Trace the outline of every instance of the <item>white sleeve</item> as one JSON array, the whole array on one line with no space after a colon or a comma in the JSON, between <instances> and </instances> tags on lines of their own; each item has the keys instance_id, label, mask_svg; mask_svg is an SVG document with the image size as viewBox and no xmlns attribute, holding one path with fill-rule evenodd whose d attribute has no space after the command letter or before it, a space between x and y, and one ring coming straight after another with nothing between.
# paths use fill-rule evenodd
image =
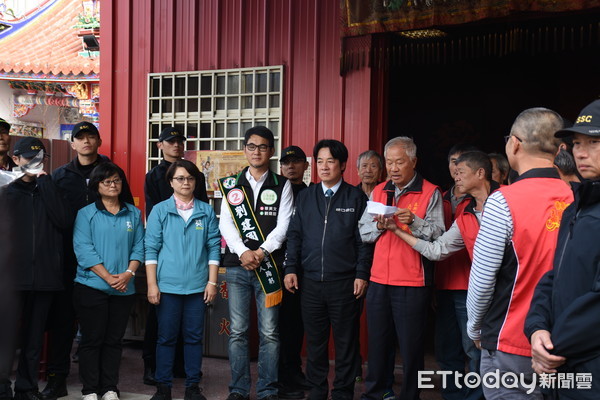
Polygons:
<instances>
[{"instance_id":1,"label":"white sleeve","mask_svg":"<svg viewBox=\"0 0 600 400\"><path fill-rule=\"evenodd\" d=\"M237 254L239 258L246 251L250 249L245 246L233 219L226 199L222 198L219 222L219 229L231 252Z\"/></svg>"}]
</instances>

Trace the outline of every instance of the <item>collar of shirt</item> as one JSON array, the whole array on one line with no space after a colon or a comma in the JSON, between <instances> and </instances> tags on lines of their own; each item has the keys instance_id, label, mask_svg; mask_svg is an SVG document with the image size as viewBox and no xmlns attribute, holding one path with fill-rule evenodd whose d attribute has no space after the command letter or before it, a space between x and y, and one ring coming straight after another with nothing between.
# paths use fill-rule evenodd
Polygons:
<instances>
[{"instance_id":1,"label":"collar of shirt","mask_svg":"<svg viewBox=\"0 0 600 400\"><path fill-rule=\"evenodd\" d=\"M413 178L404 186L402 187L400 187L395 184L394 183L395 189L395 196L396 198L406 191L406 189L412 185L416 179L417 175L416 171L415 170Z\"/></svg>"},{"instance_id":2,"label":"collar of shirt","mask_svg":"<svg viewBox=\"0 0 600 400\"><path fill-rule=\"evenodd\" d=\"M341 177L340 179L334 186L330 188L326 187L324 183L322 181L321 184L324 195L328 189L330 189L332 190L334 195L340 187L343 180Z\"/></svg>"},{"instance_id":3,"label":"collar of shirt","mask_svg":"<svg viewBox=\"0 0 600 400\"><path fill-rule=\"evenodd\" d=\"M175 204L177 209L180 210L190 210L194 208L194 198L189 202L185 202L181 200L175 195L174 194Z\"/></svg>"},{"instance_id":4,"label":"collar of shirt","mask_svg":"<svg viewBox=\"0 0 600 400\"><path fill-rule=\"evenodd\" d=\"M256 206L258 195L263 184L266 180L268 175L270 172L270 170L265 171L265 173L257 180L251 175L250 170L249 168L246 172L245 176L249 183L251 187L254 194L254 198L253 207L257 207Z\"/></svg>"}]
</instances>

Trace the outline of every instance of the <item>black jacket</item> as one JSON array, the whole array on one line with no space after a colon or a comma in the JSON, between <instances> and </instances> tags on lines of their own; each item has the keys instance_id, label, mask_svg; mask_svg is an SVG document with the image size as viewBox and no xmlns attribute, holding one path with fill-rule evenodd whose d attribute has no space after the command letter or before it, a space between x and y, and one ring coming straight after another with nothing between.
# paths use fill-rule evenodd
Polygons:
<instances>
[{"instance_id":1,"label":"black jacket","mask_svg":"<svg viewBox=\"0 0 600 400\"><path fill-rule=\"evenodd\" d=\"M52 178L63 194L71 206L72 210L76 212L80 209L96 201L96 195L89 190L87 183L91 173L92 168L83 169L76 156L72 161L56 169L52 174ZM122 191L124 195L123 201L127 203L134 204L134 200L129 186L127 180L123 180ZM99 155L93 166L103 163L112 161L104 155Z\"/></svg>"},{"instance_id":2,"label":"black jacket","mask_svg":"<svg viewBox=\"0 0 600 400\"><path fill-rule=\"evenodd\" d=\"M285 274L300 273L305 277L317 281L332 281L350 278L369 280L374 246L362 242L358 228L358 223L366 207L367 197L362 191L343 181L338 190L330 201L325 197L321 184L315 184L300 192L297 197L295 213L290 222L287 235L287 250L284 264Z\"/></svg>"},{"instance_id":3,"label":"black jacket","mask_svg":"<svg viewBox=\"0 0 600 400\"><path fill-rule=\"evenodd\" d=\"M81 166L77 157L68 163L56 169L52 174L52 178L60 190L63 197L69 205L72 213L76 216L77 212L82 208L96 201L98 197L88 189L88 182L92 169L99 164L112 161L104 155L98 155L96 162L91 166L87 168ZM77 263L73 248L72 239L72 230L73 226L71 224L68 235L72 240L64 240L64 251L66 268L65 271L65 282L72 282L75 276ZM135 204L130 188L126 179L122 183L123 202Z\"/></svg>"},{"instance_id":4,"label":"black jacket","mask_svg":"<svg viewBox=\"0 0 600 400\"><path fill-rule=\"evenodd\" d=\"M597 241L600 236L600 181L596 181L574 186L575 201L564 211L561 222L553 269L543 276L536 288L525 324L525 333L528 338L537 330L550 330L554 348L553 353L567 358L566 364L558 372L592 372L593 376L600 376L600 290L600 246ZM593 398L598 398L598 391L578 390L578 396L589 395Z\"/></svg>"},{"instance_id":5,"label":"black jacket","mask_svg":"<svg viewBox=\"0 0 600 400\"><path fill-rule=\"evenodd\" d=\"M146 174L144 188L146 217L148 217L154 205L155 205L169 198L175 192L165 177L168 169L172 163L164 160L163 160ZM206 190L205 178L203 174L200 174L200 180L195 184L194 197L207 203L209 202Z\"/></svg>"},{"instance_id":6,"label":"black jacket","mask_svg":"<svg viewBox=\"0 0 600 400\"><path fill-rule=\"evenodd\" d=\"M3 228L10 232L11 254L9 260L2 260L13 268L12 274L16 290L25 291L54 291L63 289L63 240L71 240L65 234L73 224L74 216L67 204L63 200L57 187L49 176L42 176L31 182L26 182L21 179L17 179L2 189L0 195L2 207L6 207L10 212Z\"/></svg>"}]
</instances>

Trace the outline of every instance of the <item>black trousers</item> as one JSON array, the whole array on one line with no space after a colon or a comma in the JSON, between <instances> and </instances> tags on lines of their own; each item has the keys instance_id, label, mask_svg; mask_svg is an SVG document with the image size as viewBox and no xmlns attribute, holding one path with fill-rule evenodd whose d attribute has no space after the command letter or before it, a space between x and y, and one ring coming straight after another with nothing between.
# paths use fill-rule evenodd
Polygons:
<instances>
[{"instance_id":1,"label":"black trousers","mask_svg":"<svg viewBox=\"0 0 600 400\"><path fill-rule=\"evenodd\" d=\"M410 287L383 285L371 282L369 286L366 298L368 328L369 334L368 372L366 377L365 386L366 393L362 396L363 400L380 400L389 389L390 364L389 355L394 349L390 347L393 342L394 326L399 345L399 349L403 362L403 382L399 400L415 400L419 398L418 379L418 371L424 369L424 345L427 317L432 292L430 287Z\"/></svg>"},{"instance_id":2,"label":"black trousers","mask_svg":"<svg viewBox=\"0 0 600 400\"><path fill-rule=\"evenodd\" d=\"M289 386L293 384L294 380L302 376L302 372L301 367L302 363L301 356L304 334L304 327L302 317L300 294L299 292L293 293L283 289L283 300L280 308L279 323L280 350L279 365L279 382L285 386Z\"/></svg>"},{"instance_id":3,"label":"black trousers","mask_svg":"<svg viewBox=\"0 0 600 400\"><path fill-rule=\"evenodd\" d=\"M352 400L354 392L356 361L359 356L358 328L359 320L359 303L353 294L354 278L328 282L319 282L304 278L302 282L302 294L301 298L302 312L307 340L307 364L306 369L307 381L312 387L309 396L309 400L326 400L328 393L328 384L327 377L329 369L328 352L330 329L332 329L335 349L335 376L331 396L332 400Z\"/></svg>"},{"instance_id":4,"label":"black trousers","mask_svg":"<svg viewBox=\"0 0 600 400\"><path fill-rule=\"evenodd\" d=\"M18 336L21 350L19 360L15 385L15 392L38 391L38 371L41 354L46 323L53 297L56 292L50 291L22 291L16 292L14 308L4 315L5 331L6 335L2 338L8 341L1 344L3 348L0 360L0 397L12 397L10 377L15 349L13 338L16 336L11 333L21 332Z\"/></svg>"},{"instance_id":5,"label":"black trousers","mask_svg":"<svg viewBox=\"0 0 600 400\"><path fill-rule=\"evenodd\" d=\"M82 391L83 395L95 393L100 396L109 391L118 392L119 370L122 352L122 339L125 333L131 309L135 299L135 295L109 295L104 292L76 283L74 289L74 303L80 323L81 337L79 348L79 376L83 386Z\"/></svg>"},{"instance_id":6,"label":"black trousers","mask_svg":"<svg viewBox=\"0 0 600 400\"><path fill-rule=\"evenodd\" d=\"M48 354L48 361L47 370L48 374L58 374L66 376L70 373L71 360L70 357L74 338L77 331L75 321L75 311L73 303L73 282L69 284L65 284L65 290L56 293L49 313L47 330L49 331Z\"/></svg>"}]
</instances>

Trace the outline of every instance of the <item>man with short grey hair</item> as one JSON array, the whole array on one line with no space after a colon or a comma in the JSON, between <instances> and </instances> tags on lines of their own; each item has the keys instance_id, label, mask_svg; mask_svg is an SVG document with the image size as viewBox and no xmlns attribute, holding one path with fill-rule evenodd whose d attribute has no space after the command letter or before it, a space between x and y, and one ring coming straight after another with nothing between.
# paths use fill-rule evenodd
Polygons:
<instances>
[{"instance_id":1,"label":"man with short grey hair","mask_svg":"<svg viewBox=\"0 0 600 400\"><path fill-rule=\"evenodd\" d=\"M560 178L552 164L560 141L553 135L564 126L562 119L555 111L544 108L533 108L524 111L517 117L506 140L506 152L510 165L520 176L511 185L502 187L488 197L483 212L480 229L475 244L467 296L468 336L482 349L481 360L481 375L492 374L506 384L499 383L492 389L490 382L484 381L483 391L486 399L542 399L539 388L532 384L535 379L531 363L531 346L523 331L525 318L531 302L535 286L543 275L551 268L562 212L573 199L570 189Z\"/></svg>"},{"instance_id":2,"label":"man with short grey hair","mask_svg":"<svg viewBox=\"0 0 600 400\"><path fill-rule=\"evenodd\" d=\"M357 168L359 177L361 181L357 186L360 189L368 196L369 196L377 184L381 183L381 176L384 166L384 161L380 154L373 150L367 150L359 155L357 159Z\"/></svg>"},{"instance_id":3,"label":"man with short grey hair","mask_svg":"<svg viewBox=\"0 0 600 400\"><path fill-rule=\"evenodd\" d=\"M394 393L389 393L389 376L394 371L389 371L388 358L389 348L381 343L393 343L394 326L403 363L404 379L399 399L415 399L419 397L418 380L418 371L424 369L424 343L427 315L433 281L433 263L424 258L390 230L385 229L386 221L393 224L417 237L428 241L436 239L444 232L444 223L441 193L438 187L429 182L416 172L416 146L412 139L407 137L395 137L386 144L384 154L389 181L377 185L370 196L373 201L397 207L395 214L387 219L380 215L375 218L365 210L359 224L360 233L364 242L376 243L369 287L366 298L369 339L368 371L363 399L377 400L394 397Z\"/></svg>"}]
</instances>

